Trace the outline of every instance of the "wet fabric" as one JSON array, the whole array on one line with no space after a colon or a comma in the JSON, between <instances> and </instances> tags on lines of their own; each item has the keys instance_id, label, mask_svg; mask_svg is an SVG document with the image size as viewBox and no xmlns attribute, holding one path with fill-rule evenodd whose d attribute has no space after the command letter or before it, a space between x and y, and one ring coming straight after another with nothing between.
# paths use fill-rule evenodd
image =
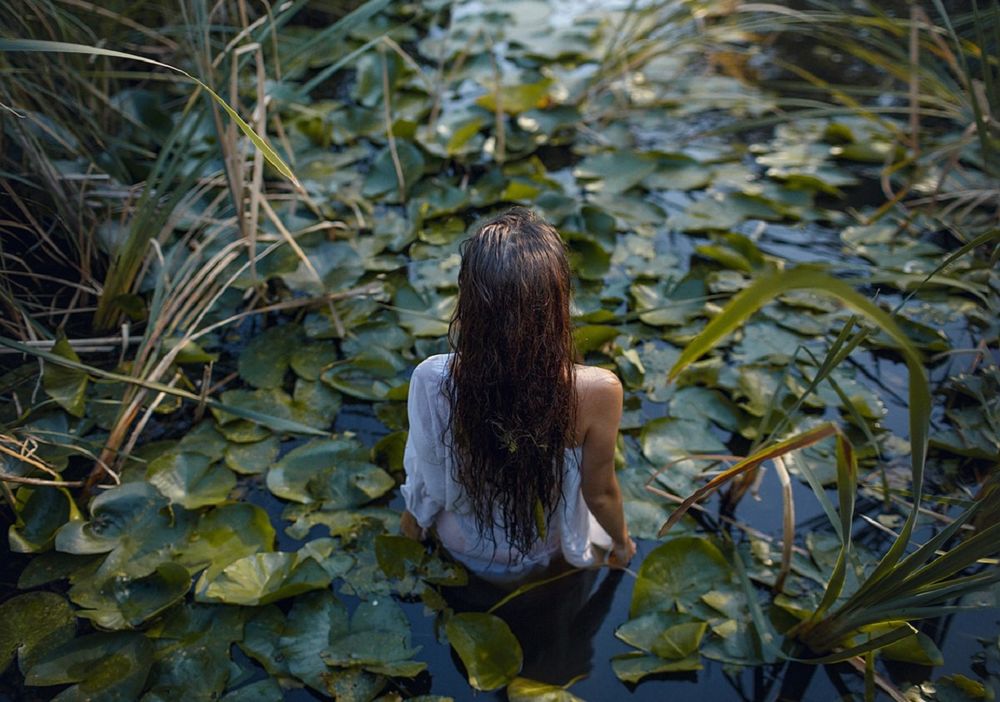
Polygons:
<instances>
[{"instance_id":1,"label":"wet fabric","mask_svg":"<svg viewBox=\"0 0 1000 702\"><path fill-rule=\"evenodd\" d=\"M546 538L538 541L529 552L523 553L508 543L501 525L493 526L493 539L479 537L475 518L461 485L454 479L455 465L448 428L450 406L443 387L449 372L450 353L430 357L417 366L410 380L408 401L409 431L404 457L406 480L401 489L406 507L422 528L434 529L443 545L454 557L479 576L494 583L517 582L543 573L561 557L571 566L586 567L599 562L612 541L586 506L582 493L580 469L582 448L566 449L562 498L547 526Z\"/></svg>"}]
</instances>

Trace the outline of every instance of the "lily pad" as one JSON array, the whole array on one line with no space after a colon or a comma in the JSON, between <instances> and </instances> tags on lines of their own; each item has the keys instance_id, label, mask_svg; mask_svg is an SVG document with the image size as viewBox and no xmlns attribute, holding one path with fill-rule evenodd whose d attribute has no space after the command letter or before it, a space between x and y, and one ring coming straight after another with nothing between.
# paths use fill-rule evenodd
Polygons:
<instances>
[{"instance_id":1,"label":"lily pad","mask_svg":"<svg viewBox=\"0 0 1000 702\"><path fill-rule=\"evenodd\" d=\"M62 702L81 702L98 699L114 702L128 702L139 698L153 660L153 643L140 633L120 632L116 633L97 633L70 640L47 652L25 673L25 683L29 685L73 685L55 698Z\"/></svg>"},{"instance_id":2,"label":"lily pad","mask_svg":"<svg viewBox=\"0 0 1000 702\"><path fill-rule=\"evenodd\" d=\"M697 671L703 669L699 656L695 655L679 660L670 660L638 652L633 652L615 656L611 659L612 667L616 676L621 680L626 682L635 683L647 676L655 674Z\"/></svg>"},{"instance_id":3,"label":"lily pad","mask_svg":"<svg viewBox=\"0 0 1000 702\"><path fill-rule=\"evenodd\" d=\"M335 667L362 667L370 672L397 677L413 677L426 668L426 663L410 660L420 647L413 648L410 644L410 626L404 611L390 598L377 598L360 604L353 613L349 632L331 641L330 646L320 655L324 662Z\"/></svg>"},{"instance_id":4,"label":"lily pad","mask_svg":"<svg viewBox=\"0 0 1000 702\"><path fill-rule=\"evenodd\" d=\"M506 691L509 702L582 702L581 698L574 695L562 687L522 677L515 677L507 687Z\"/></svg>"},{"instance_id":5,"label":"lily pad","mask_svg":"<svg viewBox=\"0 0 1000 702\"><path fill-rule=\"evenodd\" d=\"M445 629L449 642L458 654L465 667L470 685L478 690L489 691L503 687L513 680L522 667L523 657L521 646L505 622L492 614L477 612L464 612L452 615L446 622Z\"/></svg>"},{"instance_id":6,"label":"lily pad","mask_svg":"<svg viewBox=\"0 0 1000 702\"><path fill-rule=\"evenodd\" d=\"M396 192L401 189L405 192L418 182L424 173L425 162L420 149L408 140L396 139L395 146L396 156L399 162L402 178L402 185L399 179L392 150L387 146L376 156L362 186L362 196L372 198ZM394 196L391 200L396 201Z\"/></svg>"},{"instance_id":7,"label":"lily pad","mask_svg":"<svg viewBox=\"0 0 1000 702\"><path fill-rule=\"evenodd\" d=\"M73 416L82 417L85 411L85 398L89 377L85 371L79 369L62 366L52 362L45 362L42 376L42 386L48 395ZM53 346L51 352L56 355L79 364L80 358L64 336L59 338Z\"/></svg>"},{"instance_id":8,"label":"lily pad","mask_svg":"<svg viewBox=\"0 0 1000 702\"><path fill-rule=\"evenodd\" d=\"M107 577L118 575L137 577L147 575L173 554L176 544L184 540L192 521L189 512L177 510L172 517L166 512L167 500L150 483L140 481L123 484L99 494L90 505L91 521L69 521L56 533L55 546L57 550L79 555L108 553L89 585L99 587Z\"/></svg>"},{"instance_id":9,"label":"lily pad","mask_svg":"<svg viewBox=\"0 0 1000 702\"><path fill-rule=\"evenodd\" d=\"M315 689L324 693L328 690L325 678L330 669L320 656L332 642L349 633L349 615L343 604L329 590L298 597L293 604L278 642L278 650L290 673Z\"/></svg>"},{"instance_id":10,"label":"lily pad","mask_svg":"<svg viewBox=\"0 0 1000 702\"><path fill-rule=\"evenodd\" d=\"M216 504L225 501L236 485L236 478L233 473L220 464L201 454L178 452L170 452L156 459L149 466L146 473L146 479L174 504L178 504L190 509Z\"/></svg>"},{"instance_id":11,"label":"lily pad","mask_svg":"<svg viewBox=\"0 0 1000 702\"><path fill-rule=\"evenodd\" d=\"M388 473L368 462L368 451L355 439L343 437L334 439L321 439L313 440L289 452L267 473L267 484L272 493L285 499L303 503L323 502L330 509L348 508L362 505L384 494L395 486L395 481Z\"/></svg>"},{"instance_id":12,"label":"lily pad","mask_svg":"<svg viewBox=\"0 0 1000 702\"><path fill-rule=\"evenodd\" d=\"M200 602L218 602L250 606L263 605L310 591L327 587L332 580L331 576L314 557L303 550L299 552L283 552L257 553L237 560L229 564L212 580L203 575L196 587L196 600Z\"/></svg>"},{"instance_id":13,"label":"lily pad","mask_svg":"<svg viewBox=\"0 0 1000 702\"><path fill-rule=\"evenodd\" d=\"M281 386L292 356L299 346L302 335L298 325L282 325L270 328L252 338L240 355L238 365L240 377L252 386L259 388L277 388Z\"/></svg>"},{"instance_id":14,"label":"lily pad","mask_svg":"<svg viewBox=\"0 0 1000 702\"><path fill-rule=\"evenodd\" d=\"M186 595L192 583L186 568L177 564L168 562L160 565L150 575L134 578L116 576L107 581L95 596L88 594L86 598L78 598L77 603L83 607L79 612L79 616L89 619L100 628L116 630L137 627L147 620L179 601Z\"/></svg>"},{"instance_id":15,"label":"lily pad","mask_svg":"<svg viewBox=\"0 0 1000 702\"><path fill-rule=\"evenodd\" d=\"M274 462L277 457L280 447L279 440L275 437L270 435L263 440L247 443L231 443L225 448L224 460L227 467L239 474L251 475L264 473Z\"/></svg>"},{"instance_id":16,"label":"lily pad","mask_svg":"<svg viewBox=\"0 0 1000 702\"><path fill-rule=\"evenodd\" d=\"M667 659L677 660L687 658L697 652L702 638L708 627L708 623L684 613L675 612L653 611L631 620L617 629L615 635L627 643L646 652Z\"/></svg>"},{"instance_id":17,"label":"lily pad","mask_svg":"<svg viewBox=\"0 0 1000 702\"><path fill-rule=\"evenodd\" d=\"M643 427L640 439L644 456L655 465L662 466L688 455L702 453L723 454L728 453L727 447L711 430L707 421L682 418L665 417L650 421Z\"/></svg>"},{"instance_id":18,"label":"lily pad","mask_svg":"<svg viewBox=\"0 0 1000 702\"><path fill-rule=\"evenodd\" d=\"M46 651L71 638L75 631L75 615L67 601L60 595L48 592L32 592L13 597L0 604L0 674L4 673L16 656L22 671L27 670L33 661Z\"/></svg>"},{"instance_id":19,"label":"lily pad","mask_svg":"<svg viewBox=\"0 0 1000 702\"><path fill-rule=\"evenodd\" d=\"M678 538L660 545L650 553L642 563L634 588L630 612L632 619L650 612L670 610L676 606L690 606L705 593L728 583L732 573L729 563L718 549L707 538L690 536Z\"/></svg>"},{"instance_id":20,"label":"lily pad","mask_svg":"<svg viewBox=\"0 0 1000 702\"><path fill-rule=\"evenodd\" d=\"M210 581L229 564L241 558L260 552L272 551L276 533L268 515L261 507L247 503L231 503L219 506L200 515L197 524L191 531L185 543L178 545L177 561L193 572L206 567L204 577Z\"/></svg>"},{"instance_id":21,"label":"lily pad","mask_svg":"<svg viewBox=\"0 0 1000 702\"><path fill-rule=\"evenodd\" d=\"M40 486L40 487L23 487L16 492L16 522L9 527L8 534L9 544L12 551L24 553L35 553L47 550L53 545L56 531L72 518L79 519L79 514L72 497L66 489Z\"/></svg>"}]
</instances>

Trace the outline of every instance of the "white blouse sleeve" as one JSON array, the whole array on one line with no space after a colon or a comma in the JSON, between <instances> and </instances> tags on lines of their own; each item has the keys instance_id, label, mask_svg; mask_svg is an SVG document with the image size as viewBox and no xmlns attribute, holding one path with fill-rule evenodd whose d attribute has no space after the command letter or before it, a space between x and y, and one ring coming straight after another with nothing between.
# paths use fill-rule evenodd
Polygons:
<instances>
[{"instance_id":1,"label":"white blouse sleeve","mask_svg":"<svg viewBox=\"0 0 1000 702\"><path fill-rule=\"evenodd\" d=\"M445 448L442 443L443 427L438 408L441 402L439 357L432 357L418 365L411 377L408 393L408 408L409 430L404 453L404 467L406 479L400 489L407 510L411 513L422 528L429 528L446 503L445 487L446 473Z\"/></svg>"}]
</instances>

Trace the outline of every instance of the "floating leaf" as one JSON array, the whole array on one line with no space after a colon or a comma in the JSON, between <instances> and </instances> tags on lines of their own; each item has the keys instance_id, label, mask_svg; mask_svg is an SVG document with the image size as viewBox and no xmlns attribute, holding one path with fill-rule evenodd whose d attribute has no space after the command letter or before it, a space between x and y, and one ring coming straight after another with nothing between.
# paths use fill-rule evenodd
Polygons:
<instances>
[{"instance_id":1,"label":"floating leaf","mask_svg":"<svg viewBox=\"0 0 1000 702\"><path fill-rule=\"evenodd\" d=\"M245 685L227 693L221 698L221 702L282 702L285 698L285 693L277 681L272 678L268 678Z\"/></svg>"},{"instance_id":2,"label":"floating leaf","mask_svg":"<svg viewBox=\"0 0 1000 702\"><path fill-rule=\"evenodd\" d=\"M301 552L283 552L259 553L239 559L226 566L218 576L210 580L203 576L196 585L196 600L200 602L216 602L252 606L267 604L306 592L327 587L332 577L312 555Z\"/></svg>"},{"instance_id":3,"label":"floating leaf","mask_svg":"<svg viewBox=\"0 0 1000 702\"><path fill-rule=\"evenodd\" d=\"M79 514L71 495L65 488L41 487L23 487L16 492L16 520L8 530L10 549L15 552L26 553L34 553L47 550L53 545L56 531L71 519L80 519Z\"/></svg>"},{"instance_id":4,"label":"floating leaf","mask_svg":"<svg viewBox=\"0 0 1000 702\"><path fill-rule=\"evenodd\" d=\"M700 453L724 454L728 452L725 444L713 433L707 422L681 418L664 417L650 421L642 429L640 440L644 456L656 466L662 466L688 455Z\"/></svg>"},{"instance_id":5,"label":"floating leaf","mask_svg":"<svg viewBox=\"0 0 1000 702\"><path fill-rule=\"evenodd\" d=\"M589 181L585 186L591 192L621 193L639 183L656 169L657 164L654 159L637 154L630 150L595 154L585 158L574 167L573 175L581 179Z\"/></svg>"},{"instance_id":6,"label":"floating leaf","mask_svg":"<svg viewBox=\"0 0 1000 702\"><path fill-rule=\"evenodd\" d=\"M83 417L85 410L85 395L89 378L88 374L84 370L59 365L52 363L46 363L42 375L42 385L46 393L68 412L77 417ZM64 335L60 336L52 348L51 352L56 355L70 360L76 363L80 363L80 359Z\"/></svg>"},{"instance_id":7,"label":"floating leaf","mask_svg":"<svg viewBox=\"0 0 1000 702\"><path fill-rule=\"evenodd\" d=\"M75 614L63 596L48 592L32 592L13 597L0 604L0 674L4 673L16 656L22 671L26 671L39 656L72 637L75 631Z\"/></svg>"},{"instance_id":8,"label":"floating leaf","mask_svg":"<svg viewBox=\"0 0 1000 702\"><path fill-rule=\"evenodd\" d=\"M333 640L320 657L329 665L340 667L362 667L371 672L397 677L413 677L426 668L426 663L410 660L421 647L411 648L410 643L410 626L404 611L390 598L379 598L360 603L353 613L349 632Z\"/></svg>"},{"instance_id":9,"label":"floating leaf","mask_svg":"<svg viewBox=\"0 0 1000 702\"><path fill-rule=\"evenodd\" d=\"M503 620L491 614L475 612L462 612L454 615L448 619L445 628L448 640L463 662L470 684L477 690L488 691L500 688L512 681L521 668L523 659L522 648L508 626Z\"/></svg>"},{"instance_id":10,"label":"floating leaf","mask_svg":"<svg viewBox=\"0 0 1000 702\"><path fill-rule=\"evenodd\" d=\"M582 702L581 699L562 687L522 677L516 677L507 686L506 691L509 702Z\"/></svg>"},{"instance_id":11,"label":"floating leaf","mask_svg":"<svg viewBox=\"0 0 1000 702\"><path fill-rule=\"evenodd\" d=\"M25 684L30 685L55 685L76 684L59 694L60 702L73 702L98 699L110 702L126 702L139 698L153 660L153 643L140 633L119 632L115 633L97 633L70 640L44 654L25 674Z\"/></svg>"},{"instance_id":12,"label":"floating leaf","mask_svg":"<svg viewBox=\"0 0 1000 702\"><path fill-rule=\"evenodd\" d=\"M149 483L137 481L108 490L97 497L91 505L92 519L88 522L70 521L56 533L55 548L78 554L107 553L96 568L74 575L69 593L70 599L84 607L103 608L106 599L101 590L114 579L127 580L146 577L175 555L177 544L184 542L194 522L194 514L183 509L165 510L167 503Z\"/></svg>"},{"instance_id":13,"label":"floating leaf","mask_svg":"<svg viewBox=\"0 0 1000 702\"><path fill-rule=\"evenodd\" d=\"M652 611L630 621L618 628L615 633L617 637L635 647L663 658L676 660L686 658L696 653L708 626L707 622L701 621L690 615L678 612Z\"/></svg>"},{"instance_id":14,"label":"floating leaf","mask_svg":"<svg viewBox=\"0 0 1000 702\"><path fill-rule=\"evenodd\" d=\"M329 440L313 440L288 452L267 474L267 484L272 493L282 498L304 503L323 502L332 509L360 506L384 494L395 486L393 478L383 470L368 462L369 452L355 439L343 437Z\"/></svg>"},{"instance_id":15,"label":"floating leaf","mask_svg":"<svg viewBox=\"0 0 1000 702\"><path fill-rule=\"evenodd\" d=\"M173 503L181 505L188 509L217 504L226 500L236 485L236 479L232 472L204 455L194 453L172 452L163 455L150 463L145 478Z\"/></svg>"},{"instance_id":16,"label":"floating leaf","mask_svg":"<svg viewBox=\"0 0 1000 702\"><path fill-rule=\"evenodd\" d=\"M689 605L697 601L703 594L728 582L732 572L728 562L719 550L705 537L679 537L659 546L643 560L635 585L629 615L635 618L648 612L669 610L677 605Z\"/></svg>"},{"instance_id":17,"label":"floating leaf","mask_svg":"<svg viewBox=\"0 0 1000 702\"><path fill-rule=\"evenodd\" d=\"M118 629L135 628L147 620L183 598L191 587L191 580L186 569L180 565L168 562L160 565L150 575L134 578L115 576L105 583L96 596L89 594L84 598L78 598L76 602L83 607L79 612L79 616L89 619L102 629Z\"/></svg>"},{"instance_id":18,"label":"floating leaf","mask_svg":"<svg viewBox=\"0 0 1000 702\"><path fill-rule=\"evenodd\" d=\"M409 141L396 139L395 143L396 155L399 161L403 182L400 184L392 151L389 147L384 148L375 158L362 186L362 196L373 198L396 192L400 189L406 191L419 181L424 172L424 158L419 148Z\"/></svg>"},{"instance_id":19,"label":"floating leaf","mask_svg":"<svg viewBox=\"0 0 1000 702\"><path fill-rule=\"evenodd\" d=\"M533 83L523 82L511 85L505 85L500 87L499 91L494 90L476 99L476 104L491 112L500 110L508 114L518 114L544 105L548 98L548 93L552 80L548 78L543 79Z\"/></svg>"},{"instance_id":20,"label":"floating leaf","mask_svg":"<svg viewBox=\"0 0 1000 702\"><path fill-rule=\"evenodd\" d=\"M191 531L185 543L178 545L177 561L193 572L205 568L204 578L211 581L224 568L238 559L263 551L272 551L276 533L268 515L261 507L246 503L231 503L219 506L200 515L197 524Z\"/></svg>"},{"instance_id":21,"label":"floating leaf","mask_svg":"<svg viewBox=\"0 0 1000 702\"><path fill-rule=\"evenodd\" d=\"M633 652L614 656L611 660L613 670L618 678L626 682L635 683L648 675L679 672L690 672L703 669L699 656L695 655L679 660L669 660L639 652Z\"/></svg>"},{"instance_id":22,"label":"floating leaf","mask_svg":"<svg viewBox=\"0 0 1000 702\"><path fill-rule=\"evenodd\" d=\"M574 342L579 353L583 355L593 351L597 350L618 336L621 332L618 327L606 325L585 325L574 328L573 333Z\"/></svg>"},{"instance_id":23,"label":"floating leaf","mask_svg":"<svg viewBox=\"0 0 1000 702\"><path fill-rule=\"evenodd\" d=\"M280 445L277 437L269 436L262 440L249 443L232 443L225 448L224 459L226 466L235 472L241 474L251 475L264 473L274 462L277 457Z\"/></svg>"},{"instance_id":24,"label":"floating leaf","mask_svg":"<svg viewBox=\"0 0 1000 702\"><path fill-rule=\"evenodd\" d=\"M278 649L290 673L318 691L327 692L325 677L330 669L320 656L332 642L349 633L349 618L345 606L328 590L309 594L295 599L278 643Z\"/></svg>"},{"instance_id":25,"label":"floating leaf","mask_svg":"<svg viewBox=\"0 0 1000 702\"><path fill-rule=\"evenodd\" d=\"M286 625L285 616L276 605L254 608L245 625L243 638L238 644L245 654L260 663L269 674L276 677L286 677L290 674L288 658L281 651L280 640ZM322 593L313 593L298 597L293 605L293 610L301 602L305 602ZM325 640L321 645L327 645Z\"/></svg>"},{"instance_id":26,"label":"floating leaf","mask_svg":"<svg viewBox=\"0 0 1000 702\"><path fill-rule=\"evenodd\" d=\"M288 324L270 328L252 338L240 354L238 364L240 377L252 386L259 388L277 388L281 386L293 353L299 345L301 338L301 331L297 325Z\"/></svg>"}]
</instances>

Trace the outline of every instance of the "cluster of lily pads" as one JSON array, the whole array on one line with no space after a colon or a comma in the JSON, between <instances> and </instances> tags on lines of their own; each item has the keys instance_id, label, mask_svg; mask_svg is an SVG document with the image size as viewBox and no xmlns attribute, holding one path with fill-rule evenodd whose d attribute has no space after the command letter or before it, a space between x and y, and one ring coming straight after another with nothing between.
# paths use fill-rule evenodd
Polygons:
<instances>
[{"instance_id":1,"label":"cluster of lily pads","mask_svg":"<svg viewBox=\"0 0 1000 702\"><path fill-rule=\"evenodd\" d=\"M655 540L673 505L648 487L682 498L703 484L722 456L741 453L778 429L776 440L833 419L843 425L865 466L860 489L907 488L896 469L910 450L889 412L905 402L891 340L876 330L857 364L841 364L795 416L788 414L851 313L836 302L805 290L782 295L729 341L668 383L668 370L723 302L760 276L804 260L892 301L921 284L948 252L922 233L934 229L930 220L847 212L847 197L895 147L890 132L859 116L785 122L749 147L734 137L692 136L705 125L772 113L774 99L736 77L718 75L700 61L699 23L690 12L663 18L595 10L568 23L545 2L521 0L484 11L472 2L377 13L354 26L348 47L323 45L321 32L295 27L277 39L284 74L271 99L287 125L282 147L305 191L335 228L285 200L273 206L310 263L280 245L256 263L255 274L283 299L354 289L361 291L303 311L209 334L177 358L177 373L193 386L208 361L235 372L211 410L194 423L191 404L163 403L153 421L167 437L135 448L119 479L84 505L69 488L25 486L16 491L16 522L8 529L11 550L33 555L16 583L25 592L0 604L0 671L16 662L28 686L69 685L57 699L281 699L285 686L302 685L338 699L396 699L425 668L398 600L419 602L443 619L442 636L454 647L476 689L506 688L510 699L575 699L567 690L519 678L521 651L504 622L490 613L452 613L440 589L466 583L461 567L397 534L399 514L388 505L401 476L407 374L422 357L443 350L455 292L459 244L477 218L515 202L533 207L560 230L570 250L575 274L576 343L585 360L615 369L627 389L618 459L630 529L637 538ZM743 666L763 663L751 624L749 591L713 536L697 532L689 517L639 564L629 617L615 634L635 649L611 661L617 678L632 684L649 675L700 669L704 658ZM949 399L931 439L937 483L945 491L962 482L966 459L1000 461L998 370L989 364L959 373L947 351L997 338L998 273L969 257L931 280L896 317L917 348L942 357L940 393ZM71 474L82 450L96 452L113 421L117 389L82 372L47 364L42 384L50 400L19 419L18 431L41 440L35 456L56 470ZM837 545L830 533L806 533L776 607L792 621L811 610L835 565ZM755 585L773 586L780 552L770 535L753 532L738 544ZM788 470L830 486L837 476L831 441L788 455ZM942 658L929 636L917 634L882 651L887 656L933 666ZM244 272L218 303L215 320L235 309L256 280ZM348 88L327 99L329 69L355 49ZM347 417L349 410L377 418L376 441L362 443ZM860 545L844 593L854 589L876 555ZM637 46L661 47L640 61L620 48L626 23ZM4 470L23 477L36 474L30 464L5 457ZM282 505L280 520L260 506L263 488ZM282 237L267 223L257 239L260 252ZM170 272L152 266L147 286ZM64 342L55 353L79 360Z\"/></svg>"}]
</instances>

